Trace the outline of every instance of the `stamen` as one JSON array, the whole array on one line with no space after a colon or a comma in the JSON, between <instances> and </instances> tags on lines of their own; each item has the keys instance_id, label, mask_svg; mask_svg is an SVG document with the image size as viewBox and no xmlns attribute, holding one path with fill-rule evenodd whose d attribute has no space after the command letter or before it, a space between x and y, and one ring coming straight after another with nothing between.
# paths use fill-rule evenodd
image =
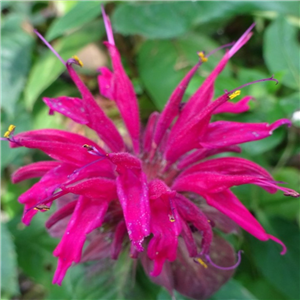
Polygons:
<instances>
[{"instance_id":1,"label":"stamen","mask_svg":"<svg viewBox=\"0 0 300 300\"><path fill-rule=\"evenodd\" d=\"M48 211L50 208L50 207L44 204L40 204L36 206L32 209L36 210L44 212L44 211Z\"/></svg>"},{"instance_id":2,"label":"stamen","mask_svg":"<svg viewBox=\"0 0 300 300\"><path fill-rule=\"evenodd\" d=\"M15 125L11 125L7 128L9 129L4 133L4 137L7 138L9 138L11 134L12 136L16 127Z\"/></svg>"},{"instance_id":3,"label":"stamen","mask_svg":"<svg viewBox=\"0 0 300 300\"><path fill-rule=\"evenodd\" d=\"M219 266L212 262L211 258L210 258L209 254L205 254L205 257L210 264L216 268L223 270L231 270L237 268L241 261L241 254L242 250L239 250L237 254L238 258L237 262L232 266L228 267L223 267Z\"/></svg>"},{"instance_id":4,"label":"stamen","mask_svg":"<svg viewBox=\"0 0 300 300\"><path fill-rule=\"evenodd\" d=\"M85 143L82 147L86 148L87 150L90 154L102 157L105 157L105 155L103 154L97 149L93 146L86 144Z\"/></svg>"},{"instance_id":5,"label":"stamen","mask_svg":"<svg viewBox=\"0 0 300 300\"><path fill-rule=\"evenodd\" d=\"M35 33L42 41L55 55L65 66L66 64L66 63L62 58L50 44L35 28L34 31Z\"/></svg>"},{"instance_id":6,"label":"stamen","mask_svg":"<svg viewBox=\"0 0 300 300\"><path fill-rule=\"evenodd\" d=\"M262 79L250 82L240 86L230 91L229 92L225 91L226 93L233 94L235 91L240 90L240 89L255 83L267 81L275 81L277 86L278 82L278 80L276 80L273 76L275 75L272 75L272 77L264 79Z\"/></svg>"},{"instance_id":7,"label":"stamen","mask_svg":"<svg viewBox=\"0 0 300 300\"><path fill-rule=\"evenodd\" d=\"M208 266L207 265L201 258L195 258L194 261L199 264L201 264L206 270Z\"/></svg>"},{"instance_id":8,"label":"stamen","mask_svg":"<svg viewBox=\"0 0 300 300\"><path fill-rule=\"evenodd\" d=\"M235 43L236 42L233 42L226 44L219 47L213 50L206 55L207 58L212 55L219 50L229 47L233 46Z\"/></svg>"},{"instance_id":9,"label":"stamen","mask_svg":"<svg viewBox=\"0 0 300 300\"><path fill-rule=\"evenodd\" d=\"M205 57L205 53L202 51L197 53L200 58L201 62L206 62L209 60L207 59L209 58Z\"/></svg>"},{"instance_id":10,"label":"stamen","mask_svg":"<svg viewBox=\"0 0 300 300\"><path fill-rule=\"evenodd\" d=\"M78 57L79 56L73 55L75 56L71 56L73 57L67 60L67 64L75 64L81 67L83 67L83 63L82 62Z\"/></svg>"},{"instance_id":11,"label":"stamen","mask_svg":"<svg viewBox=\"0 0 300 300\"><path fill-rule=\"evenodd\" d=\"M233 99L241 94L241 92L242 91L238 90L236 91L230 95L229 96L230 99Z\"/></svg>"}]
</instances>

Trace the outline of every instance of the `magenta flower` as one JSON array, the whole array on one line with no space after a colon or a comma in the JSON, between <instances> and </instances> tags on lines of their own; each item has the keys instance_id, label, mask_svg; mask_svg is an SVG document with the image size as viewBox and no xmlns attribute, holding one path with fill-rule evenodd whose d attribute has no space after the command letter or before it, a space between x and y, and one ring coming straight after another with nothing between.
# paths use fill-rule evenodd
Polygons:
<instances>
[{"instance_id":1,"label":"magenta flower","mask_svg":"<svg viewBox=\"0 0 300 300\"><path fill-rule=\"evenodd\" d=\"M247 96L236 103L228 102L240 94L240 89L252 82L230 91L213 100L214 82L229 60L250 38L253 25L245 32L237 42L223 47L231 47L216 67L185 105L181 101L190 80L197 70L214 52L207 55L202 52L198 53L199 61L179 84L161 113L153 112L145 129L141 129L137 99L133 87L122 66L120 55L115 45L110 20L103 11L108 40L105 44L112 60L113 72L105 67L99 69L101 74L98 78L101 94L116 102L130 138L131 142L126 142L113 123L96 103L92 95L73 68L73 63L82 66L82 62L75 56L65 62L40 34L35 32L63 63L81 94L82 99L66 97L43 98L51 113L58 112L78 123L83 124L94 130L103 142L103 147L86 137L65 131L50 129L28 131L14 135L14 126L10 127L2 139L9 140L12 148L23 147L40 149L54 160L34 163L20 168L11 176L14 183L34 177L41 177L40 181L19 197L19 202L25 205L22 221L28 226L36 212L49 210L53 202L57 202L57 210L45 224L53 236L63 236L53 254L59 258L53 282L60 285L69 267L74 263L110 257L117 259L120 252L130 244L130 257L140 258L145 269L150 274L153 281L166 287L170 292L174 289L192 298L207 298L229 279L240 260L240 252L236 263L232 247L224 240L212 232L214 226L227 233L237 230L236 224L260 240L265 241L272 239L283 246L282 254L286 253L286 247L279 239L267 233L255 218L231 191L231 187L244 184L256 184L272 194L281 189L287 196L299 197L299 193L279 185L266 170L251 161L236 157L208 158L213 155L225 152L240 152L239 144L266 138L278 127L284 124L290 125L290 120L282 119L272 124L262 123L244 123L225 121L211 122L212 115L225 112L242 113L249 109L248 103L251 97ZM89 244L82 255L82 250L88 234ZM256 81L277 81L273 77ZM96 230L105 224L103 231Z\"/></svg>"}]
</instances>

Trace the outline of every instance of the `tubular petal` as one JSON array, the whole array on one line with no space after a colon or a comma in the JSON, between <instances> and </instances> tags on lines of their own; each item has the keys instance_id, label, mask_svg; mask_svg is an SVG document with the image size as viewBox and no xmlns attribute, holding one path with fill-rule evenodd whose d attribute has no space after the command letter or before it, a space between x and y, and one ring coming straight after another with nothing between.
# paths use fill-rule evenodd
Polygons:
<instances>
[{"instance_id":1,"label":"tubular petal","mask_svg":"<svg viewBox=\"0 0 300 300\"><path fill-rule=\"evenodd\" d=\"M85 110L89 116L89 123L87 124L91 129L95 130L107 145L112 151L122 151L124 148L124 144L123 140L116 127L110 118L108 118L102 109L98 105L93 97L91 93L82 81L71 65L67 65L67 69L71 77L81 94L83 99L84 105Z\"/></svg>"},{"instance_id":2,"label":"tubular petal","mask_svg":"<svg viewBox=\"0 0 300 300\"><path fill-rule=\"evenodd\" d=\"M180 104L182 100L183 96L190 81L198 69L202 62L198 62L188 73L179 84L174 91L170 97L164 109L161 114L155 131L154 140L156 146L158 146L163 136L167 129L170 125L173 120L179 113Z\"/></svg>"},{"instance_id":3,"label":"tubular petal","mask_svg":"<svg viewBox=\"0 0 300 300\"><path fill-rule=\"evenodd\" d=\"M76 122L80 124L88 124L89 122L89 115L86 110L84 106L84 104L82 100L78 98L73 98L62 96L63 97L51 98L43 98L43 100L47 106L52 110L50 111L56 111L62 114Z\"/></svg>"},{"instance_id":4,"label":"tubular petal","mask_svg":"<svg viewBox=\"0 0 300 300\"><path fill-rule=\"evenodd\" d=\"M275 129L284 124L290 125L291 124L290 120L286 119L282 119L277 121L272 124L264 123L244 123L225 121L220 121L214 122L209 124L208 128L204 136L200 138L200 145L205 148L221 147L243 143L262 139L267 137L271 135Z\"/></svg>"},{"instance_id":5,"label":"tubular petal","mask_svg":"<svg viewBox=\"0 0 300 300\"><path fill-rule=\"evenodd\" d=\"M223 104L214 110L213 114L227 113L231 113L235 114L242 113L248 111L250 107L249 108L248 102L254 98L250 96L246 96L239 101L235 103L231 102L227 102Z\"/></svg>"},{"instance_id":6,"label":"tubular petal","mask_svg":"<svg viewBox=\"0 0 300 300\"><path fill-rule=\"evenodd\" d=\"M30 179L32 178L41 177L51 169L56 167L62 163L55 161L40 161L42 162L38 162L30 164L26 166L21 167L15 171L12 175L12 182L15 184L24 180Z\"/></svg>"},{"instance_id":7,"label":"tubular petal","mask_svg":"<svg viewBox=\"0 0 300 300\"><path fill-rule=\"evenodd\" d=\"M112 96L116 103L126 126L132 140L133 146L135 153L139 153L140 124L138 103L133 86L130 80L124 70L122 64L120 55L116 47L110 43L104 42L109 51L112 62L114 72L111 77L111 81L112 82L108 83L108 76L104 77L102 82L102 75L99 75L98 79L101 87L102 84L108 85L112 88L110 92L107 88L107 93Z\"/></svg>"},{"instance_id":8,"label":"tubular petal","mask_svg":"<svg viewBox=\"0 0 300 300\"><path fill-rule=\"evenodd\" d=\"M58 265L53 280L53 284L61 285L63 279L67 270L73 262L77 263L80 261L82 248L85 241L86 235L96 228L101 226L105 214L108 206L108 202L102 199L91 199L84 197L80 197L77 202L76 207L65 233L61 241L54 251L53 254L58 257Z\"/></svg>"}]
</instances>

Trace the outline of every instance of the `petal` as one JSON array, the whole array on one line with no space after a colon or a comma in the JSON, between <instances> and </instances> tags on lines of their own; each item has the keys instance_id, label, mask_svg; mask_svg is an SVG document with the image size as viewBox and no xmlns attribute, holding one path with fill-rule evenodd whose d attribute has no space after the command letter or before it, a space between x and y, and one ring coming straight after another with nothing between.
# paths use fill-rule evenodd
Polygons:
<instances>
[{"instance_id":1,"label":"petal","mask_svg":"<svg viewBox=\"0 0 300 300\"><path fill-rule=\"evenodd\" d=\"M87 235L96 228L101 226L105 214L108 206L108 202L102 199L91 199L84 197L79 197L75 210L69 223L65 233L61 241L53 252L54 256L59 257L58 264L53 280L53 284L61 285L66 272L73 262L77 263L80 261L82 249Z\"/></svg>"},{"instance_id":2,"label":"petal","mask_svg":"<svg viewBox=\"0 0 300 300\"><path fill-rule=\"evenodd\" d=\"M282 254L284 254L286 249L283 243L278 239L267 234L263 228L259 223L233 193L229 189L222 192L215 194L208 194L204 196L208 204L214 207L226 215L238 224L242 228L247 231L258 239L264 241L268 240L270 238L284 246Z\"/></svg>"},{"instance_id":3,"label":"petal","mask_svg":"<svg viewBox=\"0 0 300 300\"><path fill-rule=\"evenodd\" d=\"M202 110L198 115L191 119L185 122L184 126L180 128L175 124L171 130L165 154L166 159L171 162L176 161L180 156L189 151L195 148L199 148L199 140L202 135L206 133L212 113L217 107L226 102L229 98L227 94L224 94L216 100L204 108Z\"/></svg>"},{"instance_id":4,"label":"petal","mask_svg":"<svg viewBox=\"0 0 300 300\"><path fill-rule=\"evenodd\" d=\"M136 153L140 152L139 151L140 125L138 104L134 89L132 84L126 73L123 68L120 55L117 49L114 45L107 42L104 42L109 51L112 62L114 72L109 84L112 90L107 93L113 96L114 101L115 100L122 117L133 142L133 147ZM106 75L102 83L101 74L98 78L100 85L108 83L108 78Z\"/></svg>"},{"instance_id":5,"label":"petal","mask_svg":"<svg viewBox=\"0 0 300 300\"><path fill-rule=\"evenodd\" d=\"M111 244L110 242L111 234L109 233L100 233L95 236L85 249L80 261L81 262L94 261L103 259L107 259L109 256Z\"/></svg>"},{"instance_id":6,"label":"petal","mask_svg":"<svg viewBox=\"0 0 300 300\"><path fill-rule=\"evenodd\" d=\"M64 206L58 210L52 215L50 217L45 224L46 228L49 229L58 222L70 215L72 214L76 206L77 202L77 200L75 200L68 203Z\"/></svg>"},{"instance_id":7,"label":"petal","mask_svg":"<svg viewBox=\"0 0 300 300\"><path fill-rule=\"evenodd\" d=\"M53 161L40 161L42 162L38 162L30 164L26 166L21 167L15 171L12 175L12 182L15 184L24 180L25 180L33 178L41 177L51 169L61 164L61 162Z\"/></svg>"},{"instance_id":8,"label":"petal","mask_svg":"<svg viewBox=\"0 0 300 300\"><path fill-rule=\"evenodd\" d=\"M86 110L84 106L84 104L82 100L78 98L74 98L63 96L62 97L52 98L43 98L43 100L48 107L53 111L56 111L62 114L76 122L80 124L88 124L89 122L89 115Z\"/></svg>"},{"instance_id":9,"label":"petal","mask_svg":"<svg viewBox=\"0 0 300 300\"><path fill-rule=\"evenodd\" d=\"M108 158L116 165L116 169L118 176L116 180L118 197L122 207L128 233L130 239L138 251L143 251L142 243L145 237L150 234L150 212L147 181L146 175L142 172L140 160L128 153L109 153Z\"/></svg>"},{"instance_id":10,"label":"petal","mask_svg":"<svg viewBox=\"0 0 300 300\"><path fill-rule=\"evenodd\" d=\"M241 152L241 148L237 146L233 145L235 146L230 146L214 149L210 149L204 148L197 150L196 150L192 153L186 156L181 160L180 161L177 166L179 169L183 169L187 167L187 166L196 162L202 160L207 157L221 153L228 152L234 152L239 153Z\"/></svg>"},{"instance_id":11,"label":"petal","mask_svg":"<svg viewBox=\"0 0 300 300\"><path fill-rule=\"evenodd\" d=\"M156 125L160 115L158 112L153 112L150 116L148 120L146 128L144 134L143 144L143 148L145 152L150 152L151 148L155 145L153 145L153 137L155 130Z\"/></svg>"},{"instance_id":12,"label":"petal","mask_svg":"<svg viewBox=\"0 0 300 300\"><path fill-rule=\"evenodd\" d=\"M253 162L243 158L235 157L224 157L218 158L208 160L197 164L193 166L188 168L179 175L184 177L185 175L197 172L210 172L222 174L227 175L245 175L256 176L259 178L268 179L266 180L274 181L271 175L263 168L257 164Z\"/></svg>"},{"instance_id":13,"label":"petal","mask_svg":"<svg viewBox=\"0 0 300 300\"><path fill-rule=\"evenodd\" d=\"M98 79L100 94L107 98L111 100L114 100L114 95L115 85L114 74L106 67L102 67L97 70L99 71L101 75L98 76Z\"/></svg>"},{"instance_id":14,"label":"petal","mask_svg":"<svg viewBox=\"0 0 300 300\"><path fill-rule=\"evenodd\" d=\"M92 178L81 180L81 181L66 185L62 185L61 188L64 191L75 194L82 195L89 198L99 198L101 197L109 201L116 199L117 199L116 187L115 180L107 179L108 178L94 177L96 178Z\"/></svg>"},{"instance_id":15,"label":"petal","mask_svg":"<svg viewBox=\"0 0 300 300\"><path fill-rule=\"evenodd\" d=\"M29 225L32 218L38 211L30 208L32 208L35 206L41 201L51 196L54 192L74 169L74 167L69 165L60 165L52 169L45 174L38 183L34 184L31 188L21 195L18 200L20 203L25 204L23 216L22 221L25 225ZM50 205L52 201L49 201L44 204Z\"/></svg>"},{"instance_id":16,"label":"petal","mask_svg":"<svg viewBox=\"0 0 300 300\"><path fill-rule=\"evenodd\" d=\"M271 135L275 129L284 124L290 125L291 124L290 120L286 119L280 119L272 124L264 123L245 123L225 121L220 121L214 122L209 125L208 129L205 134L200 140L200 146L208 148L221 147L243 143L251 141L259 140L267 137Z\"/></svg>"},{"instance_id":17,"label":"petal","mask_svg":"<svg viewBox=\"0 0 300 300\"><path fill-rule=\"evenodd\" d=\"M251 96L246 96L239 101L235 103L231 102L227 102L223 104L214 110L213 114L227 113L231 113L236 114L245 112L249 110L250 108L249 104L248 106L249 101L253 99Z\"/></svg>"},{"instance_id":18,"label":"petal","mask_svg":"<svg viewBox=\"0 0 300 300\"><path fill-rule=\"evenodd\" d=\"M91 140L87 138L84 136L66 131L54 129L42 129L40 130L35 130L23 132L18 134L14 136L15 140L19 141L20 139L20 143L23 139L30 140L51 141L61 142L79 145L80 146L84 146L82 145L86 144L90 145L96 148L99 152L104 154L106 153L101 147ZM12 149L20 146L14 143L11 143L10 145Z\"/></svg>"},{"instance_id":19,"label":"petal","mask_svg":"<svg viewBox=\"0 0 300 300\"><path fill-rule=\"evenodd\" d=\"M124 148L124 143L122 138L113 122L107 117L102 109L97 104L89 90L81 80L71 65L67 64L67 69L71 77L81 94L84 104L84 108L89 116L89 122L87 125L91 128L96 131L101 138L107 145L112 151L122 151Z\"/></svg>"},{"instance_id":20,"label":"petal","mask_svg":"<svg viewBox=\"0 0 300 300\"><path fill-rule=\"evenodd\" d=\"M127 232L126 225L124 221L123 220L119 222L115 230L113 241L111 245L111 258L114 259L118 259L118 257L122 249L122 246L123 240Z\"/></svg>"},{"instance_id":21,"label":"petal","mask_svg":"<svg viewBox=\"0 0 300 300\"><path fill-rule=\"evenodd\" d=\"M174 90L167 103L159 118L155 132L154 139L156 146L158 146L163 136L175 117L179 114L180 110L180 104L182 100L183 96L190 81L198 69L201 63L197 63L188 73Z\"/></svg>"},{"instance_id":22,"label":"petal","mask_svg":"<svg viewBox=\"0 0 300 300\"><path fill-rule=\"evenodd\" d=\"M162 181L155 179L149 183L149 193L151 214L150 229L154 236L149 242L147 252L150 259L154 260L154 266L153 270L150 274L153 276L158 276L161 272L165 260L173 261L176 259L177 243L177 238L181 231L181 223L175 205L171 202L175 195Z\"/></svg>"},{"instance_id":23,"label":"petal","mask_svg":"<svg viewBox=\"0 0 300 300\"><path fill-rule=\"evenodd\" d=\"M177 194L176 199L176 206L181 217L187 223L192 223L202 234L202 241L201 243L202 253L208 253L212 239L213 235L211 227L208 219L205 214L201 211L199 207L182 195Z\"/></svg>"}]
</instances>

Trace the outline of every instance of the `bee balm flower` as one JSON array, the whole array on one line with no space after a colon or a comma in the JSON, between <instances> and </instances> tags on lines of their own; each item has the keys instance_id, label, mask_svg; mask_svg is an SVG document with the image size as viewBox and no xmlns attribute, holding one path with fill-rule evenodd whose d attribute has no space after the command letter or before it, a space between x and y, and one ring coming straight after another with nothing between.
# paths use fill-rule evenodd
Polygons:
<instances>
[{"instance_id":1,"label":"bee balm flower","mask_svg":"<svg viewBox=\"0 0 300 300\"><path fill-rule=\"evenodd\" d=\"M237 262L232 247L224 240L212 232L214 226L228 233L236 230L236 224L262 241L271 239L282 245L282 255L287 249L278 238L268 234L254 217L231 191L231 187L244 184L255 184L271 193L281 190L288 196L300 196L295 191L279 186L268 172L258 165L245 159L236 157L208 158L213 155L225 152L241 152L238 144L266 138L278 127L284 124L290 125L290 120L282 119L272 124L262 123L244 123L225 121L211 122L212 115L224 112L239 113L249 110L248 103L251 97L247 96L235 104L229 101L240 95L243 86L223 94L213 101L214 82L229 60L250 38L253 25L245 32L237 42L225 46L230 48L216 67L185 105L181 101L190 80L197 70L214 52L207 54L199 51L199 61L182 80L174 91L162 112L154 112L150 117L146 128L142 130L139 117L138 102L132 85L122 66L120 55L116 47L110 22L103 9L103 14L108 40L105 44L112 60L113 72L105 67L99 69L101 73L98 78L101 94L116 102L131 141L126 143L114 124L97 104L92 95L75 71L73 65L84 66L76 55L65 62L40 33L35 32L64 65L81 94L81 98L61 97L43 99L52 112L58 112L81 124L93 129L104 143L104 147L83 136L65 131L50 129L36 130L14 134L15 128L12 124L1 140L9 140L11 148L22 147L40 149L53 160L37 162L20 168L11 176L14 183L34 177L41 177L40 181L19 197L19 202L25 205L23 221L28 226L34 214L51 209L53 202L57 202L57 209L47 222L46 227L50 230L58 225L60 231L65 231L54 253L58 258L58 265L52 283L61 284L68 269L72 264L106 257L117 259L120 252L130 244L130 257L140 258L145 269L154 281L166 287L170 292L174 289L192 298L207 298L229 279L240 260L240 251ZM83 254L82 249L87 237L91 233L95 232ZM256 81L277 81L273 77ZM96 230L105 224L102 231Z\"/></svg>"}]
</instances>

